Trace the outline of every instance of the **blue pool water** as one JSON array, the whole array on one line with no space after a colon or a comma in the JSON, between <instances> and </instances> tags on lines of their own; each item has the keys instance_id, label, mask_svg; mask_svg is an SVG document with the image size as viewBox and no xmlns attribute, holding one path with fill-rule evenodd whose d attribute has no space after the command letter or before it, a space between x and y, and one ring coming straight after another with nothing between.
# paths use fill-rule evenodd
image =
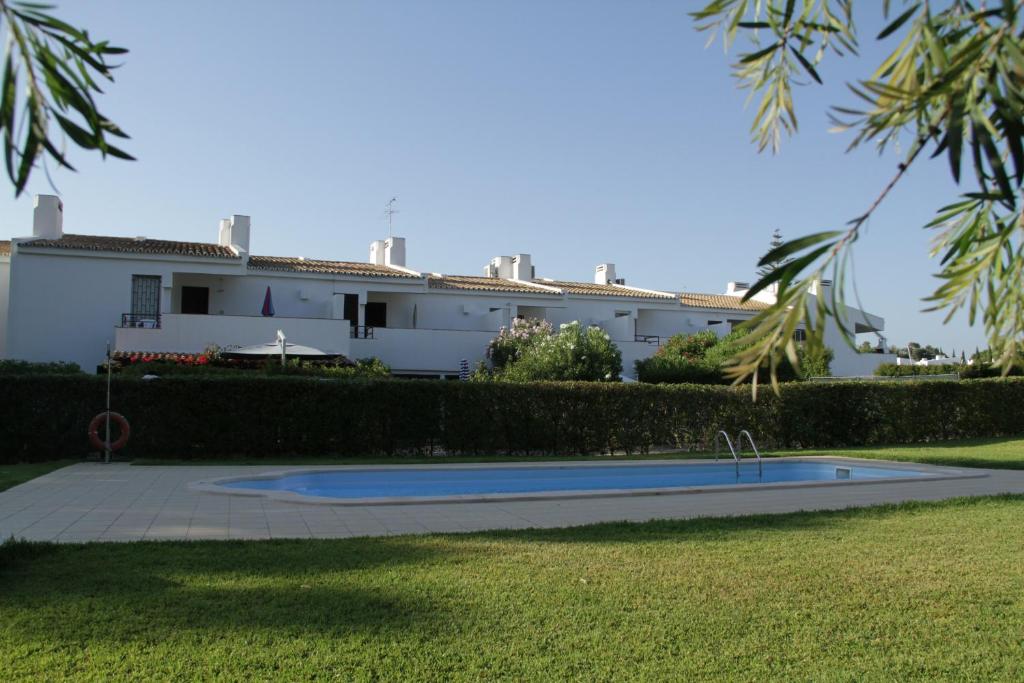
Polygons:
<instances>
[{"instance_id":1,"label":"blue pool water","mask_svg":"<svg viewBox=\"0 0 1024 683\"><path fill-rule=\"evenodd\" d=\"M482 494L516 494L658 488L834 480L841 479L865 480L885 478L909 478L927 476L925 472L877 467L849 466L832 462L786 461L765 462L761 476L755 461L744 461L737 472L734 461L712 463L686 464L573 466L555 467L518 466L483 468L357 470L301 473L270 479L237 480L223 483L226 488L293 492L302 495L339 498L428 497Z\"/></svg>"}]
</instances>

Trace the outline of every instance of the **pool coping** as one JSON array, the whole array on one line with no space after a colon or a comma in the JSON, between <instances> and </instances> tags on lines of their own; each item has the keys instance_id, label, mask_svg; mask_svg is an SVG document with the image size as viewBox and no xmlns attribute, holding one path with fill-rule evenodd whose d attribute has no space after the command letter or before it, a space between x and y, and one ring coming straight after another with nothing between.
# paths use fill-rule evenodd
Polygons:
<instances>
[{"instance_id":1,"label":"pool coping","mask_svg":"<svg viewBox=\"0 0 1024 683\"><path fill-rule=\"evenodd\" d=\"M710 464L717 461L706 459L681 459L601 462L557 461L485 463L452 463L396 465L347 465L291 468L269 471L258 474L221 477L187 483L189 491L234 496L257 497L280 502L340 506L421 505L562 500L646 496L684 495L727 491L797 489L841 486L926 482L990 477L989 473L970 469L905 462L830 456L790 456L766 459L765 462L833 462L838 465L863 466L926 473L921 477L885 477L861 480L823 480L794 482L726 484L635 489L610 489L516 493L460 494L445 496L342 498L306 495L290 491L228 488L222 485L236 481L265 480L297 475L344 471L432 470L459 469L532 469L541 468L564 469L616 466L637 467L688 464ZM748 467L754 461L746 459L743 464ZM729 462L723 459L716 462Z\"/></svg>"}]
</instances>

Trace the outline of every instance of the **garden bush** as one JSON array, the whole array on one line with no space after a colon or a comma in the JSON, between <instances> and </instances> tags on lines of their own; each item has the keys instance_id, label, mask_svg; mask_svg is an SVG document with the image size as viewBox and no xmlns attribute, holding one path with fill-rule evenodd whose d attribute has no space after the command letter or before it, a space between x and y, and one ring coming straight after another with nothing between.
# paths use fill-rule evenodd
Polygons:
<instances>
[{"instance_id":1,"label":"garden bush","mask_svg":"<svg viewBox=\"0 0 1024 683\"><path fill-rule=\"evenodd\" d=\"M618 382L622 370L621 353L604 330L597 327L586 327L576 321L561 325L556 334L548 321L530 319L526 320L516 319L510 329L502 328L497 337L490 342L486 353L492 368L480 367L473 376L474 380L496 380L514 382L557 381L593 381Z\"/></svg>"},{"instance_id":2,"label":"garden bush","mask_svg":"<svg viewBox=\"0 0 1024 683\"><path fill-rule=\"evenodd\" d=\"M607 451L644 452L655 447L705 449L718 429L750 429L762 448L816 448L921 442L1024 433L1024 380L1015 378L943 382L784 384L778 396L764 390L755 403L748 388L682 384L454 382L414 380L343 380L287 376L227 377L181 376L149 381L120 377L113 379L113 407L132 424L132 437L124 453L128 457L191 459L245 457L530 454L556 456ZM86 424L104 406L105 378L85 375L8 376L0 380L0 462L40 461L83 456L88 450Z\"/></svg>"},{"instance_id":3,"label":"garden bush","mask_svg":"<svg viewBox=\"0 0 1024 683\"><path fill-rule=\"evenodd\" d=\"M875 371L875 376L896 377L942 375L956 373L963 379L994 378L1003 375L1000 367L985 363L942 365L929 366L913 365L899 365L888 363L879 366ZM1018 364L1011 367L1009 376L1024 376L1024 367Z\"/></svg>"},{"instance_id":4,"label":"garden bush","mask_svg":"<svg viewBox=\"0 0 1024 683\"><path fill-rule=\"evenodd\" d=\"M747 333L739 329L720 338L714 331L705 330L694 334L680 334L672 336L653 356L635 361L635 367L638 380L645 383L675 383L732 384L732 379L725 374L725 365L745 348L741 341ZM779 366L777 377L779 381L785 382L821 376L829 376L833 352L829 348L811 349L805 344L797 344L799 372L785 358ZM759 375L759 380L763 385L771 381L769 373L766 368Z\"/></svg>"},{"instance_id":5,"label":"garden bush","mask_svg":"<svg viewBox=\"0 0 1024 683\"><path fill-rule=\"evenodd\" d=\"M0 376L17 375L72 375L83 373L79 364L68 362L32 362L16 360L0 360Z\"/></svg>"}]
</instances>

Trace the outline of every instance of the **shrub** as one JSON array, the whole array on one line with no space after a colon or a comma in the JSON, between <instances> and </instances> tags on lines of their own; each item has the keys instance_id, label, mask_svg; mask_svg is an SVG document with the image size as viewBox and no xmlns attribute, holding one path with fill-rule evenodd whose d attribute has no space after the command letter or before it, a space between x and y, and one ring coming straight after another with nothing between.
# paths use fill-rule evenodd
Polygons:
<instances>
[{"instance_id":1,"label":"shrub","mask_svg":"<svg viewBox=\"0 0 1024 683\"><path fill-rule=\"evenodd\" d=\"M1002 376L1001 368L987 363L977 362L973 364L938 365L934 366L883 364L876 369L874 374L878 376L894 377L938 375L956 373L963 379L994 378ZM1010 367L1009 376L1024 376L1024 367L1018 364Z\"/></svg>"},{"instance_id":2,"label":"shrub","mask_svg":"<svg viewBox=\"0 0 1024 683\"><path fill-rule=\"evenodd\" d=\"M132 437L123 453L129 457L195 458L437 454L541 454L555 456L614 450L642 453L653 447L706 448L718 429L750 429L763 449L842 447L1012 435L1024 433L1024 379L989 379L954 382L848 382L832 384L794 383L784 384L778 397L766 391L753 403L748 388L690 384L664 385L583 382L534 383L401 380L355 382L292 376L239 376L170 377L153 382L115 376L113 383L113 406L132 424ZM104 406L105 378L87 375L9 376L0 383L0 462L41 461L83 455L88 451L86 425Z\"/></svg>"},{"instance_id":3,"label":"shrub","mask_svg":"<svg viewBox=\"0 0 1024 683\"><path fill-rule=\"evenodd\" d=\"M528 320L515 322L510 330L503 329L487 348L494 372L487 374L475 373L474 378L517 382L540 381L618 381L622 370L621 353L604 331L596 327L585 327L578 322L561 325L557 334L553 333L551 325L545 321Z\"/></svg>"},{"instance_id":4,"label":"shrub","mask_svg":"<svg viewBox=\"0 0 1024 683\"><path fill-rule=\"evenodd\" d=\"M486 355L495 370L502 370L507 366L517 361L525 351L539 339L550 337L554 331L552 325L548 320L534 319L517 319L513 320L509 328L502 327L497 336L488 344Z\"/></svg>"},{"instance_id":5,"label":"shrub","mask_svg":"<svg viewBox=\"0 0 1024 683\"><path fill-rule=\"evenodd\" d=\"M710 329L690 335L675 335L650 358L638 360L635 364L638 380L647 383L696 383L727 384L731 383L724 370L727 362L745 348L741 341L747 333L738 330L720 338ZM830 375L830 365L833 355L832 349L824 348L814 350L801 343L797 348L800 365L799 374L786 359L779 368L778 379L784 381ZM765 369L758 379L763 382L769 382L769 373Z\"/></svg>"},{"instance_id":6,"label":"shrub","mask_svg":"<svg viewBox=\"0 0 1024 683\"><path fill-rule=\"evenodd\" d=\"M79 364L68 362L32 362L16 360L0 360L0 376L17 375L66 375L83 374Z\"/></svg>"},{"instance_id":7,"label":"shrub","mask_svg":"<svg viewBox=\"0 0 1024 683\"><path fill-rule=\"evenodd\" d=\"M384 378L390 376L391 369L377 358L360 359L355 364L343 357L326 360L291 359L282 367L279 357L255 358L229 358L222 356L214 346L202 354L155 353L151 354L114 354L113 369L123 377L141 377L152 374L160 377L179 376L272 376L289 375L334 378Z\"/></svg>"}]
</instances>

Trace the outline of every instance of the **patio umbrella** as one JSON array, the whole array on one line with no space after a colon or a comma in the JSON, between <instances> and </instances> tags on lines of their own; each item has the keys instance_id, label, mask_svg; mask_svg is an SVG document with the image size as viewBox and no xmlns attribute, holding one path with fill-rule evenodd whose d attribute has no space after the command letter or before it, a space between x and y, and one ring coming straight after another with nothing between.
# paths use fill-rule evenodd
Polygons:
<instances>
[{"instance_id":1,"label":"patio umbrella","mask_svg":"<svg viewBox=\"0 0 1024 683\"><path fill-rule=\"evenodd\" d=\"M323 350L308 346L296 344L287 341L279 330L277 340L265 343L234 348L229 347L224 350L224 355L228 357L249 358L282 355L289 357L326 360L343 355L336 352Z\"/></svg>"},{"instance_id":2,"label":"patio umbrella","mask_svg":"<svg viewBox=\"0 0 1024 683\"><path fill-rule=\"evenodd\" d=\"M271 317L275 315L275 312L273 304L271 290L270 286L267 286L264 301L262 307L261 312L264 317Z\"/></svg>"}]
</instances>

